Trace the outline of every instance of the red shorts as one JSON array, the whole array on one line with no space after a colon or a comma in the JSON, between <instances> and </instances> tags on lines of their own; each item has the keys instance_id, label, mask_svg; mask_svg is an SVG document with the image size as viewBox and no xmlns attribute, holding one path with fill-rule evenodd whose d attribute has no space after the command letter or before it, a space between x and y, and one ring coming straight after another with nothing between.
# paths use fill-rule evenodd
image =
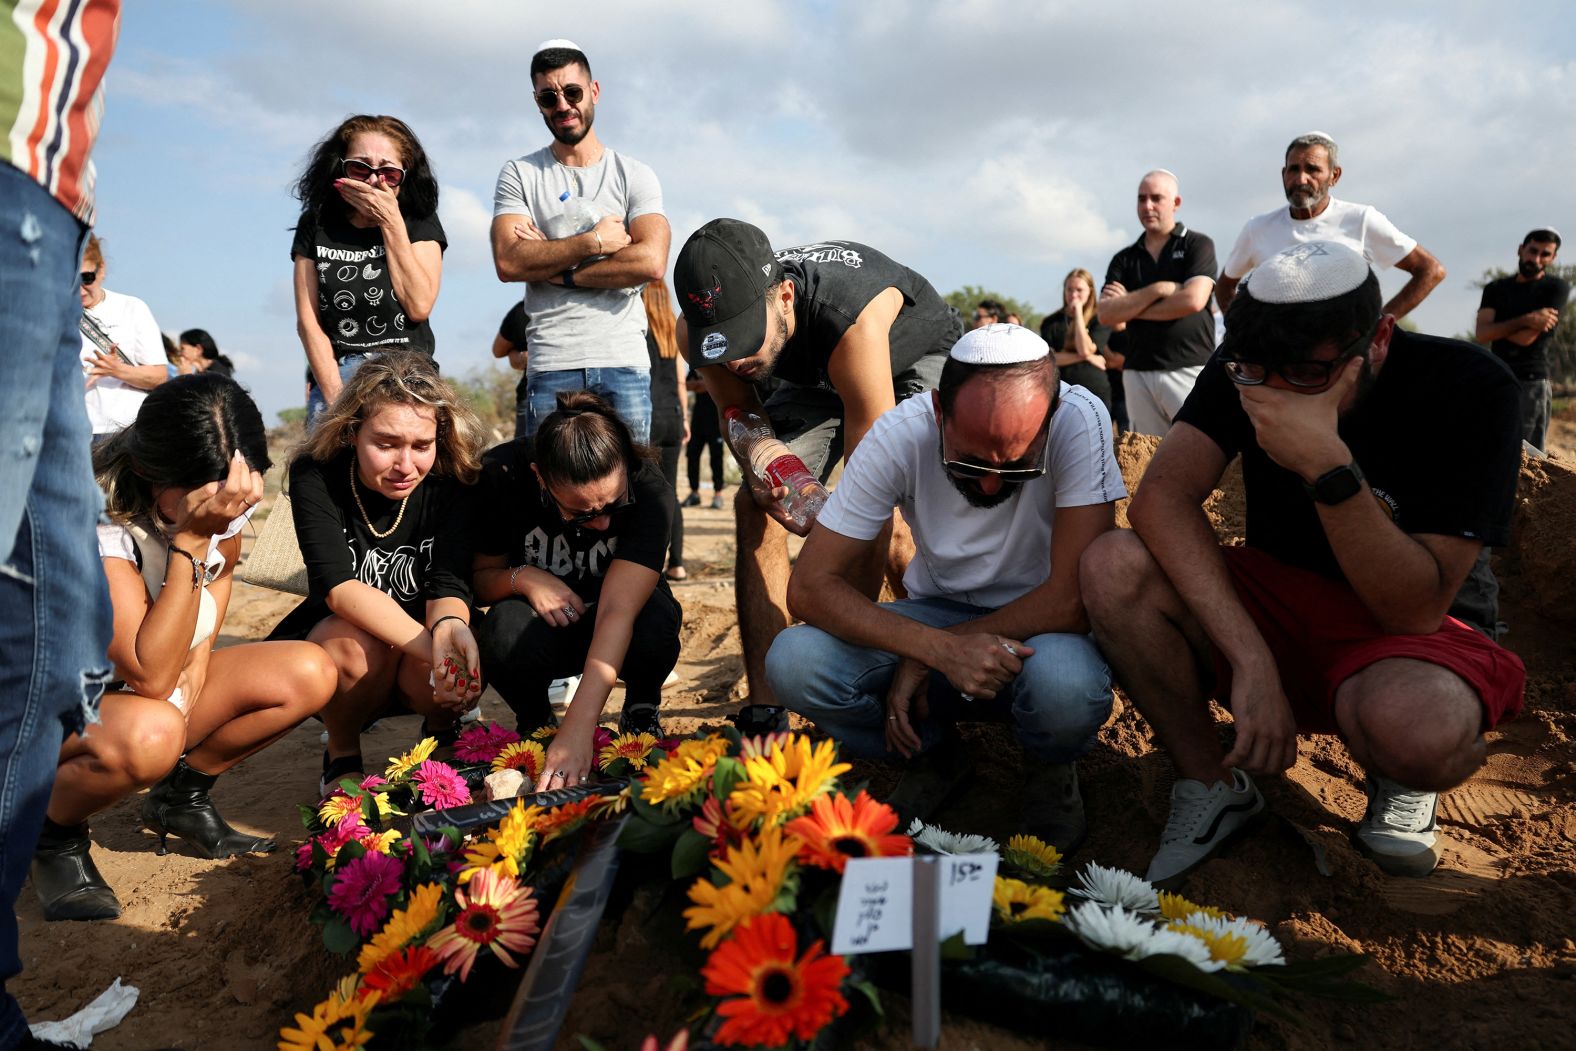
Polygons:
<instances>
[{"instance_id":1,"label":"red shorts","mask_svg":"<svg viewBox=\"0 0 1576 1051\"><path fill-rule=\"evenodd\" d=\"M1447 617L1439 631L1426 635L1386 635L1350 586L1283 563L1263 551L1239 546L1222 548L1238 596L1270 648L1301 733L1340 733L1335 717L1335 692L1346 679L1379 661L1398 657L1444 666L1477 692L1484 708L1483 729L1520 713L1526 672L1521 659L1454 618ZM1231 668L1218 649L1215 654L1217 695L1224 704L1230 697Z\"/></svg>"}]
</instances>

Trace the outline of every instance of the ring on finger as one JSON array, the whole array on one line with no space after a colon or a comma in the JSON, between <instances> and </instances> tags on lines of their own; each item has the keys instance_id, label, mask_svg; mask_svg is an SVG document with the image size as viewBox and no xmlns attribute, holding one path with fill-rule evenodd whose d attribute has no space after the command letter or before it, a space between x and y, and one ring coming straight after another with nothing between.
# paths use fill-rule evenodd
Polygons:
<instances>
[{"instance_id":1,"label":"ring on finger","mask_svg":"<svg viewBox=\"0 0 1576 1051\"><path fill-rule=\"evenodd\" d=\"M1016 657L1018 656L1018 652L1015 646L1011 642L1005 641L1001 641L1001 647L1010 655Z\"/></svg>"},{"instance_id":2,"label":"ring on finger","mask_svg":"<svg viewBox=\"0 0 1576 1051\"><path fill-rule=\"evenodd\" d=\"M961 698L966 702L973 703L976 699L971 693L960 693Z\"/></svg>"}]
</instances>

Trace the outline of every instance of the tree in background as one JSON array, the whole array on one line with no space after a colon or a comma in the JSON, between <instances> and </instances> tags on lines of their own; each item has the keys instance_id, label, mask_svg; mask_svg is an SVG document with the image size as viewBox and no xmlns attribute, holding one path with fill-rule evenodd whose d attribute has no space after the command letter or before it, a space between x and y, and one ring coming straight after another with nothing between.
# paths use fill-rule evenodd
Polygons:
<instances>
[{"instance_id":1,"label":"tree in background","mask_svg":"<svg viewBox=\"0 0 1576 1051\"><path fill-rule=\"evenodd\" d=\"M1572 303L1562 312L1560 320L1554 331L1549 351L1550 380L1557 385L1568 386L1576 382L1576 303ZM1563 279L1576 287L1576 263L1556 264L1547 267L1547 273ZM1514 276L1514 272L1496 267L1487 269L1480 278L1471 284L1480 290L1490 282L1501 278ZM1475 342L1471 330L1462 334L1459 338Z\"/></svg>"},{"instance_id":2,"label":"tree in background","mask_svg":"<svg viewBox=\"0 0 1576 1051\"><path fill-rule=\"evenodd\" d=\"M1026 327L1037 332L1044 315L1028 303L978 286L966 285L945 295L944 300L963 315L966 327L972 326L975 307L980 301L989 299L998 301L1011 313L1017 313Z\"/></svg>"}]
</instances>

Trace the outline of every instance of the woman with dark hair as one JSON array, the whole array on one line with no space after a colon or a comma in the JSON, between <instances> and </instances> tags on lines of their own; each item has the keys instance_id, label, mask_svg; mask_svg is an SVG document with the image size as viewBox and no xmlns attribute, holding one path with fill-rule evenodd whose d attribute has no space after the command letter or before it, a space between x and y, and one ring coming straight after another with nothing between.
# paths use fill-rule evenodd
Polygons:
<instances>
[{"instance_id":1,"label":"woman with dark hair","mask_svg":"<svg viewBox=\"0 0 1576 1051\"><path fill-rule=\"evenodd\" d=\"M676 491L680 450L689 439L689 428L685 418L686 403L682 383L683 366L676 339L676 320L667 284L661 279L646 284L642 294L648 321L647 342L650 365L651 407L650 443L657 452L662 473L673 495L674 509L665 576L673 582L688 578L683 559L683 517L678 511Z\"/></svg>"},{"instance_id":2,"label":"woman with dark hair","mask_svg":"<svg viewBox=\"0 0 1576 1051\"><path fill-rule=\"evenodd\" d=\"M334 688L335 669L321 648L300 643L250 643L214 649L231 594L233 568L241 547L240 531L263 492L262 472L269 466L263 422L250 397L230 379L216 376L185 376L161 384L145 398L133 424L95 449L94 462L112 524L98 526L99 547L112 601L114 634L108 651L117 679L103 697L101 722L65 741L31 873L47 920L118 917L121 906L90 858L87 818L150 784L142 809L143 823L160 836L160 854L172 833L206 858L272 850L273 840L237 833L219 815L208 795L218 775L274 741L326 704Z\"/></svg>"},{"instance_id":3,"label":"woman with dark hair","mask_svg":"<svg viewBox=\"0 0 1576 1051\"><path fill-rule=\"evenodd\" d=\"M1112 386L1107 376L1108 364L1104 356L1113 329L1099 323L1093 275L1079 267L1064 278L1062 309L1047 315L1041 323L1040 334L1050 347L1062 379L1070 384L1083 386L1101 400L1109 411L1112 406Z\"/></svg>"},{"instance_id":4,"label":"woman with dark hair","mask_svg":"<svg viewBox=\"0 0 1576 1051\"><path fill-rule=\"evenodd\" d=\"M398 350L367 361L349 380L290 463L288 485L297 537L308 575L308 597L276 626L269 638L307 639L325 648L338 670L338 686L322 715L328 734L321 788L325 795L342 778L363 773L359 734L365 725L386 715L409 712L423 716L424 734L447 735L480 694L478 650L469 626L471 559L468 487L480 473L481 425L439 376L429 356Z\"/></svg>"},{"instance_id":5,"label":"woman with dark hair","mask_svg":"<svg viewBox=\"0 0 1576 1051\"><path fill-rule=\"evenodd\" d=\"M404 122L389 116L354 115L346 120L315 147L293 191L303 205L292 248L297 326L313 377L308 391L308 426L337 396L344 382L366 358L389 349L409 349L432 355L435 344L428 320L438 295L446 237L437 216L439 188L418 138Z\"/></svg>"},{"instance_id":6,"label":"woman with dark hair","mask_svg":"<svg viewBox=\"0 0 1576 1051\"><path fill-rule=\"evenodd\" d=\"M634 443L627 425L601 397L583 391L558 393L556 410L541 422L534 439L517 439L488 453L480 497L493 512L477 529L474 586L478 605L492 605L477 631L484 674L516 714L523 734L553 721L547 691L552 679L580 674L581 680L548 750L538 791L586 782L592 769L594 733L616 679L627 684L619 731L662 734L657 715L663 682L677 663L682 612L661 575L675 507L671 485Z\"/></svg>"},{"instance_id":7,"label":"woman with dark hair","mask_svg":"<svg viewBox=\"0 0 1576 1051\"><path fill-rule=\"evenodd\" d=\"M183 373L196 372L211 372L215 374L233 378L234 366L229 358L221 354L214 339L205 329L188 329L179 335L180 369Z\"/></svg>"}]
</instances>

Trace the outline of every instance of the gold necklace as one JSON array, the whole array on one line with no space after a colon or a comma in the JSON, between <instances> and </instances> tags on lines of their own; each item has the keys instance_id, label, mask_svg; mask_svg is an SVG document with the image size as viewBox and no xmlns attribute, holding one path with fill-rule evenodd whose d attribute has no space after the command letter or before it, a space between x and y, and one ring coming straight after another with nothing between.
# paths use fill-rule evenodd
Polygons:
<instances>
[{"instance_id":1,"label":"gold necklace","mask_svg":"<svg viewBox=\"0 0 1576 1051\"><path fill-rule=\"evenodd\" d=\"M356 459L353 454L350 461L350 477L353 496L359 511L371 535L377 539L384 539L396 532L400 525L410 496L405 497L400 504L398 513L394 522L388 530L380 533L373 526L361 500L356 481Z\"/></svg>"}]
</instances>

